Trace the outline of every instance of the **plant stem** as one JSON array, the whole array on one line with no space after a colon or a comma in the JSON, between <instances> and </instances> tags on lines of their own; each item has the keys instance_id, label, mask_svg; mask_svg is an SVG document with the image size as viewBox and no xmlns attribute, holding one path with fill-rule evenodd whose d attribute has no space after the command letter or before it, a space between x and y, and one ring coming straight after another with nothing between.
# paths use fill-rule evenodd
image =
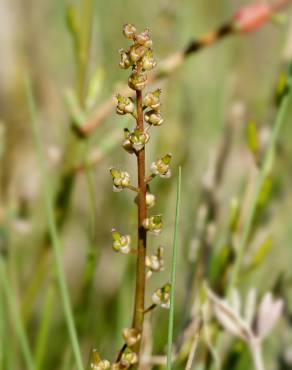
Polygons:
<instances>
[{"instance_id":1,"label":"plant stem","mask_svg":"<svg viewBox=\"0 0 292 370\"><path fill-rule=\"evenodd\" d=\"M235 286L236 286L243 256L247 246L255 215L257 210L258 200L266 177L269 173L274 154L275 146L279 136L290 101L292 81L292 62L290 62L288 74L288 78L285 90L276 119L269 144L266 151L262 166L259 173L256 188L249 212L247 216L247 219L243 229L243 233L238 247L237 254L227 291L228 295Z\"/></svg>"},{"instance_id":2,"label":"plant stem","mask_svg":"<svg viewBox=\"0 0 292 370\"><path fill-rule=\"evenodd\" d=\"M250 344L250 349L252 356L255 369L256 370L265 370L264 364L263 361L262 350L261 343L257 340L253 340Z\"/></svg>"},{"instance_id":3,"label":"plant stem","mask_svg":"<svg viewBox=\"0 0 292 370\"><path fill-rule=\"evenodd\" d=\"M4 291L3 296L5 295L8 305L12 321L15 327L16 333L23 356L24 362L27 370L34 370L34 363L28 339L21 318L18 307L17 300L9 281L6 268L5 263L2 256L0 256L0 281Z\"/></svg>"},{"instance_id":4,"label":"plant stem","mask_svg":"<svg viewBox=\"0 0 292 370\"><path fill-rule=\"evenodd\" d=\"M139 190L138 197L138 226L137 224L138 232L138 250L136 272L136 285L135 300L133 320L133 327L142 333L143 329L144 313L145 279L146 281L145 272L146 242L147 242L147 232L143 225L143 220L147 217L146 200L145 166L145 147L137 153L138 177L138 186ZM144 127L142 101L142 91L136 91L137 117L136 123L138 128L143 131ZM139 341L134 349L138 353L140 349L140 345L141 341Z\"/></svg>"},{"instance_id":5,"label":"plant stem","mask_svg":"<svg viewBox=\"0 0 292 370\"><path fill-rule=\"evenodd\" d=\"M178 177L177 184L176 205L175 218L175 224L173 238L173 253L172 258L171 281L170 305L169 317L168 326L168 334L167 357L167 364L166 369L171 370L172 366L173 357L172 352L173 335L174 319L174 310L175 290L176 278L177 256L177 241L179 221L180 208L181 190L181 167L179 167Z\"/></svg>"}]
</instances>

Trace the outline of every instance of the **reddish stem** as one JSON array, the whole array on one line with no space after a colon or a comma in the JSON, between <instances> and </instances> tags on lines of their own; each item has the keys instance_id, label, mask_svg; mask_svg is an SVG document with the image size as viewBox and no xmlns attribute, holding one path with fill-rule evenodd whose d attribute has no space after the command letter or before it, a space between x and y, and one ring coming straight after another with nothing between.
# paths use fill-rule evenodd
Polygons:
<instances>
[{"instance_id":1,"label":"reddish stem","mask_svg":"<svg viewBox=\"0 0 292 370\"><path fill-rule=\"evenodd\" d=\"M146 200L145 166L145 147L137 153L138 177L138 186L139 190L138 197L138 238L136 276L136 283L135 302L133 320L133 327L142 333L143 329L144 313L145 282L146 279L145 274L145 269L146 245L147 233L143 225L143 220L147 217ZM143 130L144 126L142 102L142 91L136 91L137 117L136 122L139 129ZM136 345L134 349L136 353L139 353L140 347L140 340Z\"/></svg>"}]
</instances>

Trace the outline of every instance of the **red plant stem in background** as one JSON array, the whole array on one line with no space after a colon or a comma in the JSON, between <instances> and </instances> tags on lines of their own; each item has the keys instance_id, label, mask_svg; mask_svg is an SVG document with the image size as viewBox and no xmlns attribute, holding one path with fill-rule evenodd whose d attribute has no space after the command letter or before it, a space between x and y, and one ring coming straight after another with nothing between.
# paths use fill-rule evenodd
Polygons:
<instances>
[{"instance_id":1,"label":"red plant stem in background","mask_svg":"<svg viewBox=\"0 0 292 370\"><path fill-rule=\"evenodd\" d=\"M143 222L147 216L146 201L146 193L145 170L145 147L137 153L138 175L138 185L139 189L138 198L138 239L136 275L136 284L135 301L133 321L133 327L142 333L143 329L144 313L145 282L145 265L146 249L147 231L143 226ZM144 127L142 101L142 91L136 91L137 117L137 127L143 131ZM135 350L138 354L140 347L140 341L136 345Z\"/></svg>"},{"instance_id":2,"label":"red plant stem in background","mask_svg":"<svg viewBox=\"0 0 292 370\"><path fill-rule=\"evenodd\" d=\"M241 9L235 14L234 19L236 28L241 32L250 32L259 27L263 24L269 20L273 13L273 10L269 4L263 3L259 3L255 4L251 4Z\"/></svg>"}]
</instances>

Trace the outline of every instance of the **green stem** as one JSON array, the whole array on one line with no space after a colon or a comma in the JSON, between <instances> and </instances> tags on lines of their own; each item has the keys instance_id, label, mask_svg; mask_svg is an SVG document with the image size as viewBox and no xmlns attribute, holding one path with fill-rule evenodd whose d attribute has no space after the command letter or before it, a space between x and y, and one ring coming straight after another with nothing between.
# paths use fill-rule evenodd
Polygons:
<instances>
[{"instance_id":1,"label":"green stem","mask_svg":"<svg viewBox=\"0 0 292 370\"><path fill-rule=\"evenodd\" d=\"M175 222L173 238L173 253L172 258L171 281L170 305L169 317L168 326L168 334L167 355L167 370L171 370L172 366L172 348L173 338L174 316L175 289L176 279L177 255L177 241L179 221L180 210L181 196L181 167L179 167L178 177L177 184L176 205L175 218Z\"/></svg>"},{"instance_id":2,"label":"green stem","mask_svg":"<svg viewBox=\"0 0 292 370\"><path fill-rule=\"evenodd\" d=\"M16 332L22 352L25 364L27 370L34 370L34 364L33 359L29 345L28 339L25 331L18 308L18 305L12 288L10 284L7 276L7 272L5 267L5 263L2 256L0 256L0 280L3 286L4 293L6 297L8 303L9 309L13 323L14 323Z\"/></svg>"},{"instance_id":3,"label":"green stem","mask_svg":"<svg viewBox=\"0 0 292 370\"><path fill-rule=\"evenodd\" d=\"M275 124L272 133L271 138L264 157L262 166L259 173L256 187L251 206L248 213L246 222L244 226L242 235L241 239L239 243L237 254L227 290L228 294L236 286L241 265L242 261L248 242L249 237L252 227L257 208L258 201L263 184L270 170L270 167L273 157L275 146L281 130L288 107L290 101L292 81L292 61L289 67L288 78L285 90L276 118Z\"/></svg>"}]
</instances>

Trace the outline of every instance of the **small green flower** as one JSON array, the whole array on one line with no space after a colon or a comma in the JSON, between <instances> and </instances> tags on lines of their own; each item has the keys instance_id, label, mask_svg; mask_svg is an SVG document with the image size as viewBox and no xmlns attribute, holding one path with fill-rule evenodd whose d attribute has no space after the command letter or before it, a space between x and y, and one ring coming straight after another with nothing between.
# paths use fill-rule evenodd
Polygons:
<instances>
[{"instance_id":1,"label":"small green flower","mask_svg":"<svg viewBox=\"0 0 292 370\"><path fill-rule=\"evenodd\" d=\"M152 295L152 299L153 303L164 308L169 309L170 305L170 299L171 285L169 282L162 287L156 290Z\"/></svg>"},{"instance_id":2,"label":"small green flower","mask_svg":"<svg viewBox=\"0 0 292 370\"><path fill-rule=\"evenodd\" d=\"M160 98L161 93L161 89L156 89L156 90L152 92L148 92L145 96L143 101L143 105L146 107L148 107L155 110L159 109L161 105Z\"/></svg>"},{"instance_id":3,"label":"small green flower","mask_svg":"<svg viewBox=\"0 0 292 370\"><path fill-rule=\"evenodd\" d=\"M153 109L148 111L144 114L145 121L150 125L157 126L163 125L162 124L164 120L162 116L158 110Z\"/></svg>"},{"instance_id":4,"label":"small green flower","mask_svg":"<svg viewBox=\"0 0 292 370\"><path fill-rule=\"evenodd\" d=\"M138 361L138 355L129 348L127 347L123 353L121 360L121 363L128 368L129 367L132 365L136 364Z\"/></svg>"},{"instance_id":5,"label":"small green flower","mask_svg":"<svg viewBox=\"0 0 292 370\"><path fill-rule=\"evenodd\" d=\"M164 270L164 261L163 257L164 249L161 245L157 249L157 250L156 254L150 256L146 256L146 260L145 262L146 266L149 270L150 274L148 274L148 278L152 273L153 272L159 272Z\"/></svg>"},{"instance_id":6,"label":"small green flower","mask_svg":"<svg viewBox=\"0 0 292 370\"><path fill-rule=\"evenodd\" d=\"M102 360L99 354L96 349L93 349L91 353L90 362L90 369L95 370L106 370L110 368L110 362L107 360Z\"/></svg>"},{"instance_id":7,"label":"small green flower","mask_svg":"<svg viewBox=\"0 0 292 370\"><path fill-rule=\"evenodd\" d=\"M110 168L110 172L112 176L113 180L113 191L118 192L122 191L123 189L128 187L130 184L130 176L127 172L119 170L120 169Z\"/></svg>"},{"instance_id":8,"label":"small green flower","mask_svg":"<svg viewBox=\"0 0 292 370\"><path fill-rule=\"evenodd\" d=\"M163 178L169 178L171 175L170 163L172 156L171 154L168 154L163 157L159 159L152 163L150 169L153 175L157 175Z\"/></svg>"},{"instance_id":9,"label":"small green flower","mask_svg":"<svg viewBox=\"0 0 292 370\"><path fill-rule=\"evenodd\" d=\"M132 114L134 112L135 108L135 106L132 99L129 97L125 97L120 94L117 94L116 97L117 101L117 105L116 110L117 114L124 115L130 113L128 114Z\"/></svg>"},{"instance_id":10,"label":"small green flower","mask_svg":"<svg viewBox=\"0 0 292 370\"><path fill-rule=\"evenodd\" d=\"M162 219L162 215L156 215L145 219L143 223L144 228L154 235L158 235L161 233L163 225Z\"/></svg>"},{"instance_id":11,"label":"small green flower","mask_svg":"<svg viewBox=\"0 0 292 370\"><path fill-rule=\"evenodd\" d=\"M154 69L157 63L156 62L154 58L154 55L152 50L150 48L149 51L148 49L143 57L142 64L143 69L147 71Z\"/></svg>"},{"instance_id":12,"label":"small green flower","mask_svg":"<svg viewBox=\"0 0 292 370\"><path fill-rule=\"evenodd\" d=\"M124 254L129 254L131 250L131 239L130 235L122 235L117 231L114 229L113 228L111 232L112 234L113 242L112 246L113 248L116 252L120 252Z\"/></svg>"},{"instance_id":13,"label":"small green flower","mask_svg":"<svg viewBox=\"0 0 292 370\"><path fill-rule=\"evenodd\" d=\"M125 141L129 141L133 149L137 152L144 148L145 144L149 141L150 135L144 129L144 131L138 128L135 128L132 132L128 132L128 136ZM126 136L126 132L125 130L125 134ZM126 143L123 144L126 145Z\"/></svg>"}]
</instances>

